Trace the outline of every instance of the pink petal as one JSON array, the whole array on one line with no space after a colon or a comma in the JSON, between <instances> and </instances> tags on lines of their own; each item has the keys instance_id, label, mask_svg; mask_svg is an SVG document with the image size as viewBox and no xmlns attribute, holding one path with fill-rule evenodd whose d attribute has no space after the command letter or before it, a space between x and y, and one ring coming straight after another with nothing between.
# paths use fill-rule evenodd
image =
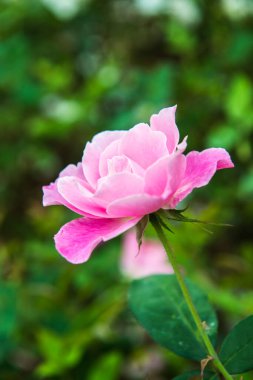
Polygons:
<instances>
[{"instance_id":1,"label":"pink petal","mask_svg":"<svg viewBox=\"0 0 253 380\"><path fill-rule=\"evenodd\" d=\"M109 240L117 236L133 226L140 220L140 218L128 219L98 219L80 218L65 224L55 236L55 240L56 248L64 258L74 264L82 263L88 260L92 252L99 243Z\"/></svg>"},{"instance_id":2,"label":"pink petal","mask_svg":"<svg viewBox=\"0 0 253 380\"><path fill-rule=\"evenodd\" d=\"M70 164L64 169L59 173L59 177L70 176L78 177L79 178L83 180L85 179L83 171L82 165L83 164L79 163L76 165Z\"/></svg>"},{"instance_id":3,"label":"pink petal","mask_svg":"<svg viewBox=\"0 0 253 380\"><path fill-rule=\"evenodd\" d=\"M115 156L119 156L120 154L119 150L120 146L120 140L115 140L117 141L114 141L107 146L101 154L99 160L99 173L100 177L106 176L108 173L108 160L113 158Z\"/></svg>"},{"instance_id":4,"label":"pink petal","mask_svg":"<svg viewBox=\"0 0 253 380\"><path fill-rule=\"evenodd\" d=\"M42 187L43 191L43 206L59 205L63 204L62 202L62 198L59 194L55 183L51 183L50 185L44 186Z\"/></svg>"},{"instance_id":5,"label":"pink petal","mask_svg":"<svg viewBox=\"0 0 253 380\"><path fill-rule=\"evenodd\" d=\"M88 184L85 180L85 178L82 169L82 165L83 164L79 163L76 165L70 164L64 169L60 172L59 177L55 182L43 187L43 206L58 205L63 205L80 214L82 214L81 210L77 208L70 205L59 193L57 187L57 183L60 177L61 178L62 178L66 176L71 176L76 177L83 181L85 184L86 188L90 190L90 188Z\"/></svg>"},{"instance_id":6,"label":"pink petal","mask_svg":"<svg viewBox=\"0 0 253 380\"><path fill-rule=\"evenodd\" d=\"M106 217L105 207L103 208L97 204L93 197L93 193L88 190L85 182L75 177L69 177L65 177L61 178L57 181L57 188L59 193L66 202L73 207L80 210L82 215L86 215L90 217Z\"/></svg>"},{"instance_id":7,"label":"pink petal","mask_svg":"<svg viewBox=\"0 0 253 380\"><path fill-rule=\"evenodd\" d=\"M138 250L138 245L136 239L136 234L133 229L125 234L123 244L123 250L121 258L121 269L124 274L131 278L139 278L154 274L173 273L173 270L168 260L167 256L161 243L157 240L145 239L144 237L139 253Z\"/></svg>"},{"instance_id":8,"label":"pink petal","mask_svg":"<svg viewBox=\"0 0 253 380\"><path fill-rule=\"evenodd\" d=\"M112 217L118 217L143 216L158 210L164 204L164 200L159 197L157 197L145 194L134 195L127 197L111 202L107 208L107 214Z\"/></svg>"},{"instance_id":9,"label":"pink petal","mask_svg":"<svg viewBox=\"0 0 253 380\"><path fill-rule=\"evenodd\" d=\"M157 114L152 115L150 121L151 129L154 131L160 131L164 133L167 138L167 148L169 152L169 153L173 153L175 150L178 144L179 140L179 132L175 122L175 118L176 106L172 107L168 107L163 109Z\"/></svg>"},{"instance_id":10,"label":"pink petal","mask_svg":"<svg viewBox=\"0 0 253 380\"><path fill-rule=\"evenodd\" d=\"M117 173L113 175L101 178L98 182L98 188L95 194L95 197L99 203L106 206L109 203L113 201L130 195L143 193L144 185L144 179L132 173L128 172L124 172L122 173Z\"/></svg>"},{"instance_id":11,"label":"pink petal","mask_svg":"<svg viewBox=\"0 0 253 380\"><path fill-rule=\"evenodd\" d=\"M185 170L185 156L181 154L175 154L173 155L166 156L157 161L151 166L147 170L145 174L145 193L152 195L166 197L177 189L178 185L181 180Z\"/></svg>"},{"instance_id":12,"label":"pink petal","mask_svg":"<svg viewBox=\"0 0 253 380\"><path fill-rule=\"evenodd\" d=\"M45 186L43 188L43 206L59 205L63 205L73 211L81 215L85 215L90 216L87 212L87 214L65 200L59 193L57 187L57 181L54 183L49 184L51 185Z\"/></svg>"},{"instance_id":13,"label":"pink petal","mask_svg":"<svg viewBox=\"0 0 253 380\"><path fill-rule=\"evenodd\" d=\"M128 131L126 135L121 139L120 146L120 150L121 154L125 155L132 160L145 169L160 158L168 153L166 146L166 136L160 132L152 131L147 124L142 123L137 125Z\"/></svg>"},{"instance_id":14,"label":"pink petal","mask_svg":"<svg viewBox=\"0 0 253 380\"><path fill-rule=\"evenodd\" d=\"M96 182L100 176L99 171L99 162L101 153L105 150L105 148L109 145L114 141L119 139L127 132L123 131L105 131L107 132L102 132L93 137L91 144L89 141L86 145L84 152L82 161L84 174L88 181L90 185L94 188L96 187Z\"/></svg>"},{"instance_id":15,"label":"pink petal","mask_svg":"<svg viewBox=\"0 0 253 380\"><path fill-rule=\"evenodd\" d=\"M225 149L221 148L211 148L205 150L201 152L193 151L189 153L186 157L186 168L184 177L178 189L174 195L171 203L171 207L175 207L177 203L186 197L194 188L198 188L207 185L217 170L234 167L234 166L228 153Z\"/></svg>"},{"instance_id":16,"label":"pink petal","mask_svg":"<svg viewBox=\"0 0 253 380\"><path fill-rule=\"evenodd\" d=\"M125 172L131 172L131 167L130 162L128 158L124 156L114 156L114 157L108 160L108 174L111 175L118 173Z\"/></svg>"},{"instance_id":17,"label":"pink petal","mask_svg":"<svg viewBox=\"0 0 253 380\"><path fill-rule=\"evenodd\" d=\"M104 151L101 153L99 161L99 173L101 177L107 176L108 174L112 174L113 171L118 172L127 171L131 171L136 174L142 176L144 173L144 169L138 164L125 155L120 153L121 144L121 140L116 140L106 147ZM117 165L117 170L115 169L115 165ZM121 165L118 163L121 162Z\"/></svg>"},{"instance_id":18,"label":"pink petal","mask_svg":"<svg viewBox=\"0 0 253 380\"><path fill-rule=\"evenodd\" d=\"M182 153L184 152L187 146L187 142L188 136L185 136L183 140L179 145L178 143L176 150L178 151L176 152Z\"/></svg>"}]
</instances>

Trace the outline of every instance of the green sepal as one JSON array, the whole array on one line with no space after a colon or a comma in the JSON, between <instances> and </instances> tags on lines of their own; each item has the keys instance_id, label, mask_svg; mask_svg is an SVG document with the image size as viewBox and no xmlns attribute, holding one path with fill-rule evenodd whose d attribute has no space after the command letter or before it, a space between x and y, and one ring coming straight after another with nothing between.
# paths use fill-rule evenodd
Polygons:
<instances>
[{"instance_id":1,"label":"green sepal","mask_svg":"<svg viewBox=\"0 0 253 380\"><path fill-rule=\"evenodd\" d=\"M141 246L144 232L148 224L149 220L149 215L145 215L137 224L136 227L136 238L138 245L138 251L139 251Z\"/></svg>"},{"instance_id":2,"label":"green sepal","mask_svg":"<svg viewBox=\"0 0 253 380\"><path fill-rule=\"evenodd\" d=\"M161 211L160 209L157 213L153 214L150 215L150 221L156 222L155 221L156 217L157 218L162 227L169 231L169 232L174 234L174 232L170 227L167 219L164 217L162 212L159 211Z\"/></svg>"},{"instance_id":3,"label":"green sepal","mask_svg":"<svg viewBox=\"0 0 253 380\"><path fill-rule=\"evenodd\" d=\"M162 209L156 213L159 217L167 220L168 221L173 220L171 221L186 222L197 223L202 224L216 226L232 227L232 225L230 224L223 224L205 221L193 218L186 217L183 213L186 209L179 210L175 209L170 209L166 210Z\"/></svg>"}]
</instances>

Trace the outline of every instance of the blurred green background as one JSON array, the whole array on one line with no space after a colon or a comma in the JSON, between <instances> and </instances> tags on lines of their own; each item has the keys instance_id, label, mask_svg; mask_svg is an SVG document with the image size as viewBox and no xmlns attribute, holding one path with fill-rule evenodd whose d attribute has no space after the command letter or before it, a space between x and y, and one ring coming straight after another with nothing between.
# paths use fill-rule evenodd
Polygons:
<instances>
[{"instance_id":1,"label":"blurred green background","mask_svg":"<svg viewBox=\"0 0 253 380\"><path fill-rule=\"evenodd\" d=\"M0 221L1 225L0 254L0 380L32 379L93 380L137 380L142 379L167 380L187 369L196 368L197 364L180 358L158 347L136 323L127 306L127 282L120 272L118 264L121 252L121 239L116 239L97 249L88 263L76 267L68 263L55 251L53 236L64 223L78 216L62 207L41 208L42 186L52 181L67 164L79 162L85 144L95 133L105 130L127 129L141 121L148 122L150 115L163 107L178 104L177 121L182 137L188 134L188 151L220 146L230 150L236 169L219 172L208 187L197 190L186 200L189 205L188 215L220 223L232 223L234 228L212 228L212 235L195 225L185 224L175 228L176 232L171 241L186 272L209 296L218 311L220 323L220 340L240 318L253 313L253 245L252 236L253 214L253 164L252 160L253 112L253 4L251 0L198 0L0 0L0 166L1 170L0 193L1 198Z\"/></svg>"}]
</instances>

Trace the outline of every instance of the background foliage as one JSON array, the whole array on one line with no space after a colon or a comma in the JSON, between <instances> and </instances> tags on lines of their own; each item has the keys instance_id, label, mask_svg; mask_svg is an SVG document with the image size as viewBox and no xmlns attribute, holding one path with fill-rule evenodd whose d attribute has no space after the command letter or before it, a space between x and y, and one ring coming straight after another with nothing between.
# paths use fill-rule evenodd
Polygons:
<instances>
[{"instance_id":1,"label":"background foliage","mask_svg":"<svg viewBox=\"0 0 253 380\"><path fill-rule=\"evenodd\" d=\"M69 163L79 161L85 144L95 133L103 130L128 129L137 122L148 121L149 116L165 106L178 104L177 120L182 136L188 134L189 150L221 145L229 150L236 165L235 169L218 173L208 187L197 191L188 199L190 214L201 219L234 224L233 229L215 228L212 235L191 224L177 225L171 242L189 277L208 295L218 311L220 322L220 341L235 323L253 312L252 268L253 174L252 153L253 105L253 7L250 0L197 1L191 0L70 0L0 0L0 90L1 94L0 163L1 170L0 193L2 203L0 213L1 232L0 255L0 378L6 380L32 379L93 380L104 379L108 380L169 379L185 370L196 369L196 363L178 357L157 346L136 323L127 306L126 297L128 284L119 271L120 239L115 239L97 250L86 265L74 266L64 261L55 250L52 237L64 222L77 216L62 207L41 208L41 186L55 179L59 171Z\"/></svg>"}]
</instances>

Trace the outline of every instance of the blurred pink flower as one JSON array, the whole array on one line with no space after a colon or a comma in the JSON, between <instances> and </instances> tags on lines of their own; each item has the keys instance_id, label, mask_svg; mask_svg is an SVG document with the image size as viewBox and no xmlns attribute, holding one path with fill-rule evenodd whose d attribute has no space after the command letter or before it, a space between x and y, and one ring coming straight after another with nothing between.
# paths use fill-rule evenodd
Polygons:
<instances>
[{"instance_id":1,"label":"blurred pink flower","mask_svg":"<svg viewBox=\"0 0 253 380\"><path fill-rule=\"evenodd\" d=\"M136 238L136 234L133 229L125 234L123 242L123 248L120 265L122 271L127 277L134 278L138 278L147 276L153 274L169 274L174 272L169 262L165 251L161 243L157 240L145 239L144 238L138 254L138 244Z\"/></svg>"},{"instance_id":2,"label":"blurred pink flower","mask_svg":"<svg viewBox=\"0 0 253 380\"><path fill-rule=\"evenodd\" d=\"M179 132L175 122L175 115L176 107L169 107L162 110L151 117L150 124L141 123L135 126L128 131L108 131L97 134L85 147L82 162L76 165L69 165L60 174L55 182L43 187L44 194L43 201L44 206L55 205L63 205L83 216L64 225L55 237L56 248L67 260L73 263L79 263L87 261L95 247L102 241L106 241L124 232L136 224L143 216L163 208L173 208L194 189L205 185L209 182L217 170L234 167L229 155L223 148L215 148L207 149L201 152L193 151L184 156L183 152L186 147L186 137L179 145Z\"/></svg>"}]
</instances>

